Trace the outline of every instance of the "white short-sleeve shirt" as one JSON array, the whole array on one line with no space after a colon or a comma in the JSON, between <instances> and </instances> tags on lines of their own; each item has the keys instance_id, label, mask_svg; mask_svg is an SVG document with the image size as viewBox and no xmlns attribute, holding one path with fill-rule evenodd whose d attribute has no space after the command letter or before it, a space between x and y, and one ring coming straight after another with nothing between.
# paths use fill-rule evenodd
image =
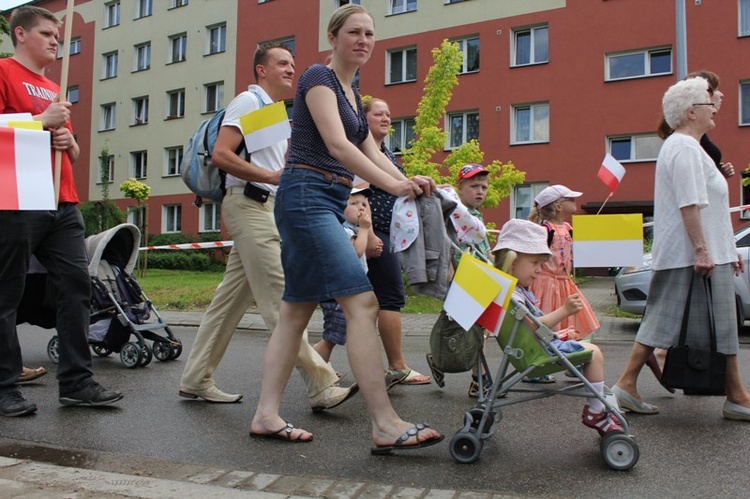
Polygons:
<instances>
[{"instance_id":1,"label":"white short-sleeve shirt","mask_svg":"<svg viewBox=\"0 0 750 499\"><path fill-rule=\"evenodd\" d=\"M715 264L725 264L738 260L729 211L728 187L725 179L716 167L713 161L694 138L680 133L673 133L663 144L656 163L654 202L654 236L652 265L654 270L664 270L694 266L693 248L683 222L680 209L695 204L700 208L701 225L710 256Z\"/></svg>"},{"instance_id":2,"label":"white short-sleeve shirt","mask_svg":"<svg viewBox=\"0 0 750 499\"><path fill-rule=\"evenodd\" d=\"M247 91L241 93L234 98L227 107L222 126L233 126L241 130L240 118L246 114L261 108L257 97L252 91L256 92L262 97L264 104L269 105L274 103L262 87L255 85L250 85ZM285 165L285 157L289 141L284 140L272 146L253 152L248 160L254 165L273 172L282 169ZM246 181L227 173L226 180L226 187L244 186ZM270 191L274 196L278 186L264 183L251 182L256 185Z\"/></svg>"}]
</instances>

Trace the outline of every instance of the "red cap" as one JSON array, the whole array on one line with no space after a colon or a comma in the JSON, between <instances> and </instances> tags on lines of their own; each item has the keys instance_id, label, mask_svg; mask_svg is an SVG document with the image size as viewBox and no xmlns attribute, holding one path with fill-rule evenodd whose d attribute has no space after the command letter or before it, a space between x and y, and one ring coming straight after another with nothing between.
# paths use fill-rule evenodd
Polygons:
<instances>
[{"instance_id":1,"label":"red cap","mask_svg":"<svg viewBox=\"0 0 750 499\"><path fill-rule=\"evenodd\" d=\"M489 173L489 170L485 169L482 165L476 164L467 164L461 168L458 174L458 180L459 182L465 179L468 179L480 173Z\"/></svg>"}]
</instances>

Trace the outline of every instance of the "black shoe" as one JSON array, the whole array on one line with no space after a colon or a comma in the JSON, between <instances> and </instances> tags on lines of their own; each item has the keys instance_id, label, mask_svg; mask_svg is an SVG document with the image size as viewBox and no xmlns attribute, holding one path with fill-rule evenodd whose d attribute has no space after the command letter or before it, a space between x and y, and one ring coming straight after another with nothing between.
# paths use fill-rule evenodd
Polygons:
<instances>
[{"instance_id":1,"label":"black shoe","mask_svg":"<svg viewBox=\"0 0 750 499\"><path fill-rule=\"evenodd\" d=\"M0 415L8 417L13 417L27 415L36 412L37 408L36 404L29 401L24 398L19 391L12 391L0 395Z\"/></svg>"},{"instance_id":2,"label":"black shoe","mask_svg":"<svg viewBox=\"0 0 750 499\"><path fill-rule=\"evenodd\" d=\"M106 389L96 382L95 381L76 391L65 393L60 393L59 402L65 406L101 406L111 404L118 401L123 398L123 394L119 392Z\"/></svg>"}]
</instances>

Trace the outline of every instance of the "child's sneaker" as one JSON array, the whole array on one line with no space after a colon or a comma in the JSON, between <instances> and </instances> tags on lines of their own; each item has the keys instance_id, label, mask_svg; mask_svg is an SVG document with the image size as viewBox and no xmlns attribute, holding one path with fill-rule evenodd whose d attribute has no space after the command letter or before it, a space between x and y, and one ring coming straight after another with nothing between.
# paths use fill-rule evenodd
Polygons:
<instances>
[{"instance_id":1,"label":"child's sneaker","mask_svg":"<svg viewBox=\"0 0 750 499\"><path fill-rule=\"evenodd\" d=\"M582 423L586 426L597 430L601 436L614 432L624 432L619 420L614 414L605 412L595 413L590 410L589 405L585 405L583 409L582 418Z\"/></svg>"}]
</instances>

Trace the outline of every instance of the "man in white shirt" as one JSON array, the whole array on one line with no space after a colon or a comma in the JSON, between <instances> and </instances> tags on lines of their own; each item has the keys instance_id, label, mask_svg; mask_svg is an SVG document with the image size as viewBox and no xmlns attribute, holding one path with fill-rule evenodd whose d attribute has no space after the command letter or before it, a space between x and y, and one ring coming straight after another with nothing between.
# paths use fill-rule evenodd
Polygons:
<instances>
[{"instance_id":1,"label":"man in white shirt","mask_svg":"<svg viewBox=\"0 0 750 499\"><path fill-rule=\"evenodd\" d=\"M292 88L295 69L292 54L283 46L260 46L254 55L254 75L258 85L251 85L228 104L211 161L226 172L226 191L221 210L222 218L234 241L223 279L200 325L180 383L179 395L188 398L201 398L210 402L223 403L238 403L243 395L223 393L216 385L213 375L241 319L254 299L269 332L276 328L280 301L284 287L284 277L280 259L281 243L274 219L275 192L284 167L287 144L286 140L247 155L243 152L237 153L244 139L240 118L248 113L279 100ZM296 364L307 386L308 398L313 411L322 411L337 406L355 394L358 388L356 384L346 388L340 387L336 373L310 345L305 332Z\"/></svg>"}]
</instances>

